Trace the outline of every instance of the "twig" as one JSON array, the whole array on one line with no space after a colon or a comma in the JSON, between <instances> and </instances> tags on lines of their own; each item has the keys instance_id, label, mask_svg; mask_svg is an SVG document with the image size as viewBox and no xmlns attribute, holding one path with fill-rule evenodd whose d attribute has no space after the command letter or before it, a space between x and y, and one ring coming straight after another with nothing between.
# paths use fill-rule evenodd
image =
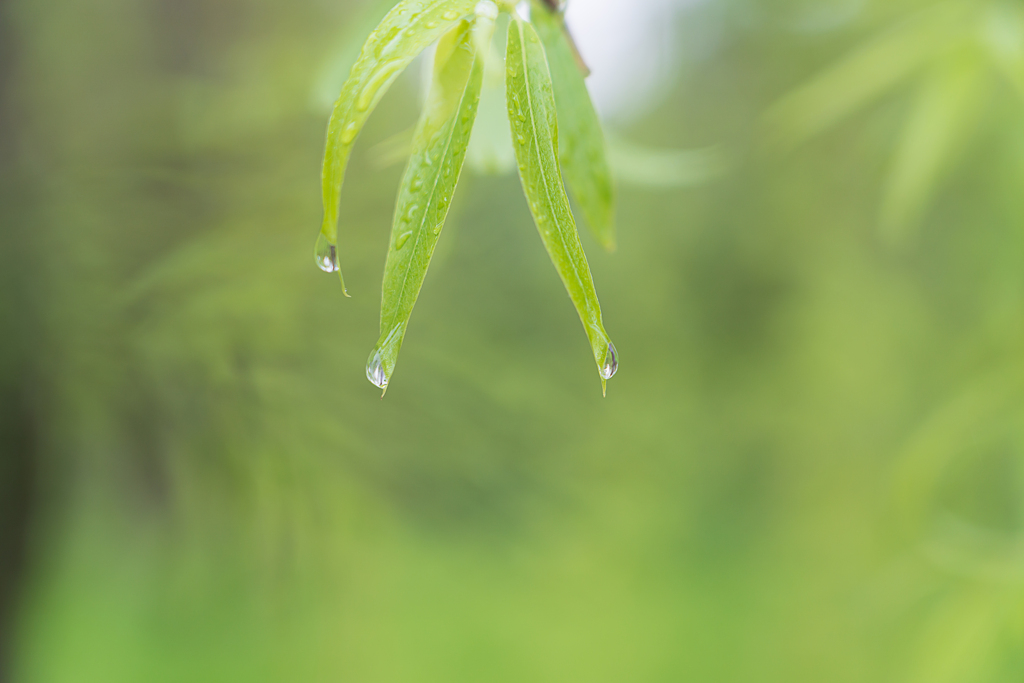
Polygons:
<instances>
[{"instance_id":1,"label":"twig","mask_svg":"<svg viewBox=\"0 0 1024 683\"><path fill-rule=\"evenodd\" d=\"M576 43L564 19L564 4L559 2L559 0L541 0L542 4L546 6L548 10L557 16L559 20L563 31L570 47L578 67L585 78L591 76L591 71L580 52Z\"/></svg>"}]
</instances>

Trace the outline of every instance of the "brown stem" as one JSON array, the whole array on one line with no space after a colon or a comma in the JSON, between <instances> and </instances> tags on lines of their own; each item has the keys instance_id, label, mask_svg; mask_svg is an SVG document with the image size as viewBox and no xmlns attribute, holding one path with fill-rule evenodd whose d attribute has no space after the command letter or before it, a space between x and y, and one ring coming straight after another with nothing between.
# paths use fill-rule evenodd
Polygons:
<instances>
[{"instance_id":1,"label":"brown stem","mask_svg":"<svg viewBox=\"0 0 1024 683\"><path fill-rule=\"evenodd\" d=\"M558 17L563 31L570 47L578 67L585 78L590 76L591 71L581 54L575 41L564 19L564 10L562 4L557 0L541 0L541 2L547 9Z\"/></svg>"}]
</instances>

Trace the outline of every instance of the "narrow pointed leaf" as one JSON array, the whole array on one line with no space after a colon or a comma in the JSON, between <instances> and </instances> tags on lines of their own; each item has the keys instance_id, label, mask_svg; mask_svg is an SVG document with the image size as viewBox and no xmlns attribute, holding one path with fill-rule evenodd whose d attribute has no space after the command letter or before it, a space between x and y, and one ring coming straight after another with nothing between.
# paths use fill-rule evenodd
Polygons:
<instances>
[{"instance_id":1,"label":"narrow pointed leaf","mask_svg":"<svg viewBox=\"0 0 1024 683\"><path fill-rule=\"evenodd\" d=\"M474 44L485 37L489 42L494 23L485 17L476 22L475 32L470 22L464 21L442 39L437 49L431 86L426 105L413 140L413 151L400 188L383 282L380 338L370 357L367 374L371 382L384 389L394 370L410 316L417 299L444 223L462 168L479 101L483 78L485 54L478 55Z\"/></svg>"},{"instance_id":2,"label":"narrow pointed leaf","mask_svg":"<svg viewBox=\"0 0 1024 683\"><path fill-rule=\"evenodd\" d=\"M599 302L563 184L558 161L558 136L556 108L551 80L543 46L532 26L517 18L510 23L506 58L509 118L523 187L543 242L584 324L601 377L605 380L613 374L617 365L614 348L604 328Z\"/></svg>"},{"instance_id":3,"label":"narrow pointed leaf","mask_svg":"<svg viewBox=\"0 0 1024 683\"><path fill-rule=\"evenodd\" d=\"M472 12L478 0L402 0L388 14L368 39L345 84L334 108L329 125L322 174L323 205L324 211L321 233L329 245L336 245L340 195L346 168L353 144L370 114L393 82L416 56Z\"/></svg>"},{"instance_id":4,"label":"narrow pointed leaf","mask_svg":"<svg viewBox=\"0 0 1024 683\"><path fill-rule=\"evenodd\" d=\"M593 105L574 51L568 39L563 16L536 2L530 16L545 49L555 93L559 133L560 161L566 182L591 231L600 244L610 251L615 248L614 201L614 189L602 127Z\"/></svg>"}]
</instances>

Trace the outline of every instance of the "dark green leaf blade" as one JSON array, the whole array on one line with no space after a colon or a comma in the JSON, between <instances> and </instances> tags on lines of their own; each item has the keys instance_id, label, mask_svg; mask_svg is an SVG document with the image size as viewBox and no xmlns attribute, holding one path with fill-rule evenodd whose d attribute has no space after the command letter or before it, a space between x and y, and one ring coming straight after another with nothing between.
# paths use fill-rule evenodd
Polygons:
<instances>
[{"instance_id":1,"label":"dark green leaf blade","mask_svg":"<svg viewBox=\"0 0 1024 683\"><path fill-rule=\"evenodd\" d=\"M395 367L404 335L442 229L463 165L481 94L485 54L477 54L476 43L490 40L494 25L492 16L484 15L473 24L465 20L443 38L438 45L429 96L413 140L413 151L399 191L382 289L381 330L380 338L368 360L367 377L372 383L385 390Z\"/></svg>"},{"instance_id":2,"label":"dark green leaf blade","mask_svg":"<svg viewBox=\"0 0 1024 683\"><path fill-rule=\"evenodd\" d=\"M320 243L321 247L330 246L334 263L327 265L340 273L333 248L337 243L337 226L341 190L351 149L370 114L391 85L414 58L471 12L478 0L402 0L388 14L368 39L344 86L334 108L329 125L322 172L323 218Z\"/></svg>"},{"instance_id":3,"label":"dark green leaf blade","mask_svg":"<svg viewBox=\"0 0 1024 683\"><path fill-rule=\"evenodd\" d=\"M565 179L593 234L600 244L610 251L615 249L615 204L613 180L607 155L607 147L601 124L593 105L574 51L569 42L563 16L544 5L535 2L530 16L545 49L554 88L559 130L560 160Z\"/></svg>"},{"instance_id":4,"label":"dark green leaf blade","mask_svg":"<svg viewBox=\"0 0 1024 683\"><path fill-rule=\"evenodd\" d=\"M543 242L584 324L601 377L603 382L612 376L617 368L616 352L604 328L600 306L584 251L581 245L559 168L557 117L553 89L543 46L531 25L517 18L510 22L506 61L509 115L522 184Z\"/></svg>"}]
</instances>

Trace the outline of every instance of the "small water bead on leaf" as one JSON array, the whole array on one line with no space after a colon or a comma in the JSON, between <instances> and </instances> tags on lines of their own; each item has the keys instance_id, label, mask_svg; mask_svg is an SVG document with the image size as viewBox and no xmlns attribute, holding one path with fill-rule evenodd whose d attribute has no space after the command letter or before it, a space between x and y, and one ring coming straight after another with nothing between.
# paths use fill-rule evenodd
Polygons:
<instances>
[{"instance_id":1,"label":"small water bead on leaf","mask_svg":"<svg viewBox=\"0 0 1024 683\"><path fill-rule=\"evenodd\" d=\"M459 14L452 10L448 10L450 11L445 12L443 16L445 20L451 21L458 18Z\"/></svg>"},{"instance_id":2,"label":"small water bead on leaf","mask_svg":"<svg viewBox=\"0 0 1024 683\"><path fill-rule=\"evenodd\" d=\"M602 379L607 380L612 378L617 373L618 367L618 362L617 351L613 343L609 343L606 355L600 373Z\"/></svg>"},{"instance_id":3,"label":"small water bead on leaf","mask_svg":"<svg viewBox=\"0 0 1024 683\"><path fill-rule=\"evenodd\" d=\"M381 69L367 84L362 91L356 103L356 108L360 111L366 111L370 106L378 93L382 88L384 84L389 82L397 75L400 65L393 64Z\"/></svg>"},{"instance_id":4,"label":"small water bead on leaf","mask_svg":"<svg viewBox=\"0 0 1024 683\"><path fill-rule=\"evenodd\" d=\"M352 143L356 138L358 131L358 127L353 121L344 127L346 128L342 131L341 138L342 143L347 145Z\"/></svg>"},{"instance_id":5,"label":"small water bead on leaf","mask_svg":"<svg viewBox=\"0 0 1024 683\"><path fill-rule=\"evenodd\" d=\"M318 267L323 271L327 273L334 273L340 270L337 254L337 249L336 245L330 243L325 235L321 233L317 240L315 248L315 261Z\"/></svg>"},{"instance_id":6,"label":"small water bead on leaf","mask_svg":"<svg viewBox=\"0 0 1024 683\"><path fill-rule=\"evenodd\" d=\"M402 249L414 232L409 231L399 235L396 239L396 244L395 242L396 249Z\"/></svg>"}]
</instances>

